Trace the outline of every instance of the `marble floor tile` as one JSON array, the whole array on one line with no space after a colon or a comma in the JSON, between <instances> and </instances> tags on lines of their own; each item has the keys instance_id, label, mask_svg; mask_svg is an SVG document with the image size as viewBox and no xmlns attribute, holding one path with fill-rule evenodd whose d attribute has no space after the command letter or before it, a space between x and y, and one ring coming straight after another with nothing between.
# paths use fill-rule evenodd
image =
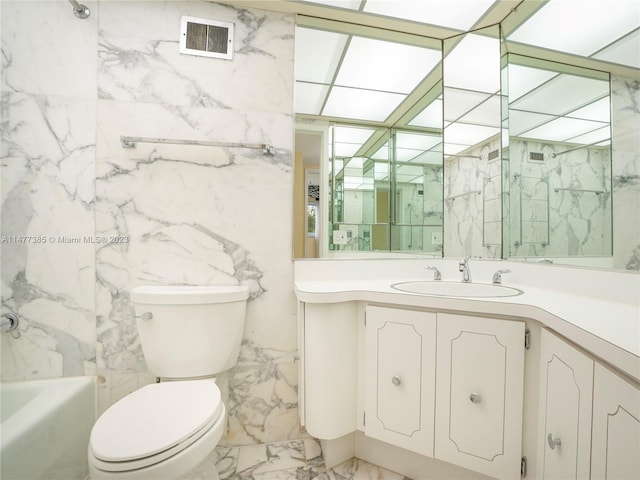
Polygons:
<instances>
[{"instance_id":1,"label":"marble floor tile","mask_svg":"<svg viewBox=\"0 0 640 480\"><path fill-rule=\"evenodd\" d=\"M257 474L302 468L306 467L306 460L304 456L304 446L302 441L291 441L289 442L267 444L241 447L239 451L236 474L242 477Z\"/></svg>"},{"instance_id":2,"label":"marble floor tile","mask_svg":"<svg viewBox=\"0 0 640 480\"><path fill-rule=\"evenodd\" d=\"M331 469L325 468L320 442L314 439L306 439L277 443L235 447L218 447L209 458L215 463L221 480L411 480L401 475L358 459L353 459Z\"/></svg>"}]
</instances>

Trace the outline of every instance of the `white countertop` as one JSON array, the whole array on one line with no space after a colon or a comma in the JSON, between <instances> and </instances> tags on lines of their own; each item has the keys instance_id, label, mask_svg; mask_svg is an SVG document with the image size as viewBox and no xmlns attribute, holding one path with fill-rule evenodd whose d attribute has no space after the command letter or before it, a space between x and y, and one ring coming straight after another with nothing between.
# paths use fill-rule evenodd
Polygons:
<instances>
[{"instance_id":1,"label":"white countertop","mask_svg":"<svg viewBox=\"0 0 640 480\"><path fill-rule=\"evenodd\" d=\"M563 268L531 270L531 266L499 261L476 263L477 283L488 283L489 272L505 267L513 270L512 280L530 279L529 282L503 280L503 284L524 291L522 295L507 297L471 298L436 296L408 293L393 289L391 285L400 282L429 280L431 274L420 271L420 275L398 276L397 268L384 266L384 272L380 271L380 263L371 267L365 262L350 263L343 261L329 265L314 265L309 262L296 268L295 292L299 301L309 303L333 303L349 301L375 302L398 306L420 307L438 310L516 317L535 320L560 334L634 379L640 382L640 289L637 275L628 274L614 275L610 272L601 272L585 269ZM443 281L459 281L459 274L452 272L451 261L426 262L443 270ZM539 271L544 274L540 279Z\"/></svg>"}]
</instances>

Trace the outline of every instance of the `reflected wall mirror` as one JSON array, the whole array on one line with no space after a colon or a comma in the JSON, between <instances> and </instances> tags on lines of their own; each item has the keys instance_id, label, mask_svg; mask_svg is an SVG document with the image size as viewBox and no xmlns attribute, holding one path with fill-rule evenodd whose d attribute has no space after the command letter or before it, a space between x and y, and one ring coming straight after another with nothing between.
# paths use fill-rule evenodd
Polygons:
<instances>
[{"instance_id":1,"label":"reflected wall mirror","mask_svg":"<svg viewBox=\"0 0 640 480\"><path fill-rule=\"evenodd\" d=\"M318 249L319 257L369 255L384 257L399 253L539 260L631 269L634 261L618 257L621 224L637 223L637 198L630 212L615 202L615 187L638 181L638 146L615 134L635 129L639 116L619 113L637 97L637 88L628 95L615 85L631 90L640 77L640 7L634 2L575 2L571 1L519 2L512 1L444 2L354 0L274 1L275 8L297 14L295 70L296 150L305 136L311 138L320 166L310 164L305 168L319 168ZM441 203L433 202L434 185L425 186L424 180L438 178L434 155L441 154ZM403 165L402 142L423 143ZM616 146L632 157L632 167L616 165ZM440 125L415 123L439 110ZM418 56L398 52L406 46L417 48ZM580 95L561 94L562 103L553 99L563 89ZM640 251L632 237L624 248ZM345 137L348 132L362 135L356 140ZM426 146L439 135L442 143ZM417 203L410 188L423 197ZM484 81L491 85L463 84ZM465 17L450 14L464 11Z\"/></svg>"}]
</instances>

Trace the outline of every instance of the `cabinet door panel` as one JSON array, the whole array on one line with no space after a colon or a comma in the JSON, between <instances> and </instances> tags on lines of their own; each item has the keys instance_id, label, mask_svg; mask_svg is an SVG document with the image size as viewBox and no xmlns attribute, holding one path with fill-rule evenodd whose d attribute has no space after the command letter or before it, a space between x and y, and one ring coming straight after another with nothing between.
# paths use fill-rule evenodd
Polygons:
<instances>
[{"instance_id":1,"label":"cabinet door panel","mask_svg":"<svg viewBox=\"0 0 640 480\"><path fill-rule=\"evenodd\" d=\"M543 329L541 337L540 388L540 421L538 431L539 471L544 479L589 479L590 469L591 418L593 381L593 361L577 350L548 331ZM549 435L561 443L557 445L549 442Z\"/></svg>"},{"instance_id":2,"label":"cabinet door panel","mask_svg":"<svg viewBox=\"0 0 640 480\"><path fill-rule=\"evenodd\" d=\"M437 396L435 457L498 478L514 478L519 475L521 450L524 350L524 323L458 315L438 314L437 329Z\"/></svg>"},{"instance_id":3,"label":"cabinet door panel","mask_svg":"<svg viewBox=\"0 0 640 480\"><path fill-rule=\"evenodd\" d=\"M592 444L592 479L623 480L640 479L640 389L624 380L600 365L596 363L594 371L593 419Z\"/></svg>"},{"instance_id":4,"label":"cabinet door panel","mask_svg":"<svg viewBox=\"0 0 640 480\"><path fill-rule=\"evenodd\" d=\"M433 425L435 370L435 314L422 312L367 306L366 343L366 396L365 403L366 413L365 434L425 455L433 456Z\"/></svg>"}]
</instances>

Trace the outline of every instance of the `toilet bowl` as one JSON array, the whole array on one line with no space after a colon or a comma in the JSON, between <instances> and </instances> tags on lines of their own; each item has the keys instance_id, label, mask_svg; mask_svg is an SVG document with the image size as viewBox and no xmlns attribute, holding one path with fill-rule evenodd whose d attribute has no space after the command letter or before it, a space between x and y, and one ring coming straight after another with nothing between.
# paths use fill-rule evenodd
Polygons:
<instances>
[{"instance_id":1,"label":"toilet bowl","mask_svg":"<svg viewBox=\"0 0 640 480\"><path fill-rule=\"evenodd\" d=\"M226 411L214 375L229 368L237 362L244 324L245 309L248 292L247 287L141 287L132 291L139 332L149 371L160 378L171 380L145 386L120 400L104 412L96 422L91 433L88 451L90 476L91 480L110 479L148 480L201 478L205 471L207 479L218 479L215 468L206 460L221 438L226 428Z\"/></svg>"}]
</instances>

